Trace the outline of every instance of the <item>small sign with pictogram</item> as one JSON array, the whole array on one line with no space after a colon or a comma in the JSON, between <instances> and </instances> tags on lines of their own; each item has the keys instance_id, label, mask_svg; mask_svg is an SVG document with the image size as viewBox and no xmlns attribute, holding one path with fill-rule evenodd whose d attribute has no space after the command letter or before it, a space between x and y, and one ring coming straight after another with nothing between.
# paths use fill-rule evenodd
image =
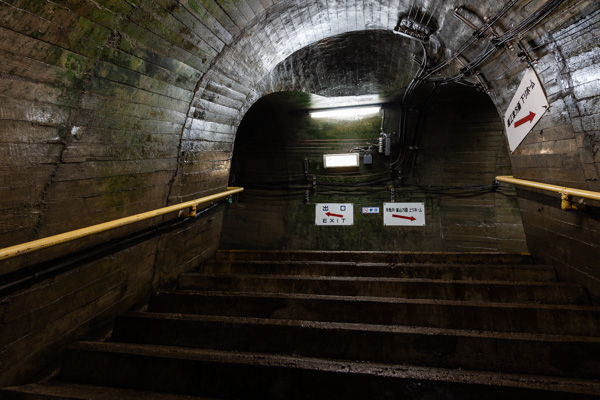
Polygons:
<instances>
[{"instance_id":1,"label":"small sign with pictogram","mask_svg":"<svg viewBox=\"0 0 600 400\"><path fill-rule=\"evenodd\" d=\"M379 214L380 212L380 208L378 207L362 207L362 214Z\"/></svg>"}]
</instances>

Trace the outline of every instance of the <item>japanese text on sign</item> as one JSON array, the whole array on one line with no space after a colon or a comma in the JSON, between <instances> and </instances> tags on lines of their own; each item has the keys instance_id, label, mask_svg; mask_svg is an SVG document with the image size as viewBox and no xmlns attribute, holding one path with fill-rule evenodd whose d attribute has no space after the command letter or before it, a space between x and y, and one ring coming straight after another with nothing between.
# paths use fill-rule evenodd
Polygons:
<instances>
[{"instance_id":1,"label":"japanese text on sign","mask_svg":"<svg viewBox=\"0 0 600 400\"><path fill-rule=\"evenodd\" d=\"M529 84L525 86L521 95L513 111L508 118L507 125L510 127L515 119L519 114L525 102L529 96L532 90L536 85L530 78Z\"/></svg>"},{"instance_id":2,"label":"japanese text on sign","mask_svg":"<svg viewBox=\"0 0 600 400\"><path fill-rule=\"evenodd\" d=\"M542 86L534 70L530 67L526 72L504 116L505 127L511 153L515 150L533 128L542 116L548 110L549 105Z\"/></svg>"},{"instance_id":3,"label":"japanese text on sign","mask_svg":"<svg viewBox=\"0 0 600 400\"><path fill-rule=\"evenodd\" d=\"M317 203L315 207L315 225L323 225L332 226L339 225L353 225L354 219L353 204L347 204L331 203L325 204L321 203Z\"/></svg>"},{"instance_id":4,"label":"japanese text on sign","mask_svg":"<svg viewBox=\"0 0 600 400\"><path fill-rule=\"evenodd\" d=\"M425 226L425 208L424 203L384 203L384 225L389 226Z\"/></svg>"}]
</instances>

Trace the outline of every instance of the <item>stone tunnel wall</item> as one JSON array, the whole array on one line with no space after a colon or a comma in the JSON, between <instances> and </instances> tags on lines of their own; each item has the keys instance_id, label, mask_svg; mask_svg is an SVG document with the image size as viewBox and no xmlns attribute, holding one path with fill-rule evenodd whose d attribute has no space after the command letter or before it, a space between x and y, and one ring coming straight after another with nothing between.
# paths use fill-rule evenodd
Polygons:
<instances>
[{"instance_id":1,"label":"stone tunnel wall","mask_svg":"<svg viewBox=\"0 0 600 400\"><path fill-rule=\"evenodd\" d=\"M221 191L227 187L235 127L196 113L192 100L208 67L239 30L215 2L133 1L112 0L56 1L24 0L0 2L0 190L0 248L155 209ZM34 284L30 288L3 297L0 302L0 386L21 382L55 359L58 352L68 343L111 320L115 316L147 298L152 290L170 283L180 274L216 252L222 223L222 206L197 219L193 224L182 225L126 249L116 250L106 257ZM147 228L164 220L159 219L0 263L2 277L50 259ZM205 92L225 93L229 105L239 108L246 94L240 94L227 82L223 81L203 86Z\"/></svg>"},{"instance_id":2,"label":"stone tunnel wall","mask_svg":"<svg viewBox=\"0 0 600 400\"><path fill-rule=\"evenodd\" d=\"M579 14L569 14L567 22L556 18L550 20L531 35L529 43L532 49L531 56L536 60L534 67L544 88L551 108L510 156L514 177L563 186L600 192L600 38L598 28L600 24L600 6L597 2L582 6ZM592 200L572 199L587 203L587 209L583 211L562 211L559 194L519 188L518 193L521 212L529 249L538 260L556 266L560 279L579 282L587 286L596 300L600 301L600 268L597 261L600 257L600 202ZM520 62L511 64L497 63L495 72L487 74L491 77L496 77L491 94L502 116L520 82L526 63Z\"/></svg>"},{"instance_id":3,"label":"stone tunnel wall","mask_svg":"<svg viewBox=\"0 0 600 400\"><path fill-rule=\"evenodd\" d=\"M276 0L8 0L0 2L0 187L0 242L2 247L144 211L225 189L236 128L248 108L264 94L297 84L269 74L290 55L319 40L352 31L394 28L399 10L407 10L412 1L359 0L351 2ZM217 210L192 224L159 236L1 299L0 306L0 386L22 382L50 360L68 343L147 297L152 288L169 283L176 275L215 251L221 229L222 210ZM597 175L597 71L591 61L598 60L597 50L584 50L597 42L597 1L564 2L569 10L533 36L544 37L545 31L558 35L539 51L546 51L543 78L556 79L556 96L552 97L554 119L532 147L512 156L516 176L539 177L540 166L551 167L558 181L594 188ZM589 214L562 213L553 206L538 210L545 200L522 196L521 203L529 245L537 256L550 241L553 253L545 258L563 267L563 275L581 281L598 279L598 221ZM473 34L450 15L454 4L424 1L422 6L432 11L450 50ZM114 237L109 234L97 238L0 264L2 275ZM492 81L492 96L500 111L515 82ZM482 15L494 14L503 4L491 0L472 4ZM525 67L507 57L513 77ZM114 233L120 236L147 226L143 224ZM405 61L407 77L415 64ZM556 140L564 133L571 141ZM383 62L378 73L387 73ZM569 39L573 31L579 40ZM585 70L595 77L588 79Z\"/></svg>"},{"instance_id":4,"label":"stone tunnel wall","mask_svg":"<svg viewBox=\"0 0 600 400\"><path fill-rule=\"evenodd\" d=\"M240 249L337 250L423 251L434 252L527 252L525 239L514 188L494 188L495 176L512 174L501 121L487 95L459 85L445 86L429 110L422 131L407 138L413 150L401 145L399 135L392 135L390 156L378 152L377 143L381 130L389 133L398 131L400 114L397 103L385 103L383 112L356 120L312 119L306 109L287 108L309 105L312 97L296 93L281 93L264 97L251 108L238 128L231 170L232 184L246 188L237 201L227 206L220 248ZM424 203L426 226L384 226L383 211L385 203L391 202L392 188L395 202ZM318 204L351 203L354 208L352 226L316 226L315 215ZM360 167L349 170L327 169L323 167L323 154L360 152ZM390 163L414 155L414 160L390 174ZM381 212L363 215L362 207L378 207ZM371 156L370 164L364 161L367 154Z\"/></svg>"}]
</instances>

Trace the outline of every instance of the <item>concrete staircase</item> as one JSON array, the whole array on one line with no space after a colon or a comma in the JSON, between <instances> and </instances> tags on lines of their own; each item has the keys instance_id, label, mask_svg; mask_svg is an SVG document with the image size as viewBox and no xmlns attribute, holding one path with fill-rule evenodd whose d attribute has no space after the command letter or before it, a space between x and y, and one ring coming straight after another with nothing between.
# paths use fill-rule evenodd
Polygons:
<instances>
[{"instance_id":1,"label":"concrete staircase","mask_svg":"<svg viewBox=\"0 0 600 400\"><path fill-rule=\"evenodd\" d=\"M529 399L575 399L600 398L600 308L592 307L585 287L557 282L553 268L533 264L527 255L451 253L302 252L220 251L215 260L201 265L196 272L182 275L177 289L155 293L146 312L132 312L117 319L109 342L79 342L68 348L58 379L44 384L34 384L1 390L0 399L161 399L172 400L202 398L256 399Z\"/></svg>"}]
</instances>

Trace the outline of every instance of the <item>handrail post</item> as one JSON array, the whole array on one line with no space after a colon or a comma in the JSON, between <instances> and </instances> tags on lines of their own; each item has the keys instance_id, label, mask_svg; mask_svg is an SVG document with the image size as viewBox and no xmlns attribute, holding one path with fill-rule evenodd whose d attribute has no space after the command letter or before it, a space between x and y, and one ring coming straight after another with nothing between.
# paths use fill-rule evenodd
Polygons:
<instances>
[{"instance_id":1,"label":"handrail post","mask_svg":"<svg viewBox=\"0 0 600 400\"><path fill-rule=\"evenodd\" d=\"M560 193L561 195L561 209L564 210L570 210L581 211L585 210L585 205L581 204L577 204L572 202L571 197L568 193Z\"/></svg>"}]
</instances>

